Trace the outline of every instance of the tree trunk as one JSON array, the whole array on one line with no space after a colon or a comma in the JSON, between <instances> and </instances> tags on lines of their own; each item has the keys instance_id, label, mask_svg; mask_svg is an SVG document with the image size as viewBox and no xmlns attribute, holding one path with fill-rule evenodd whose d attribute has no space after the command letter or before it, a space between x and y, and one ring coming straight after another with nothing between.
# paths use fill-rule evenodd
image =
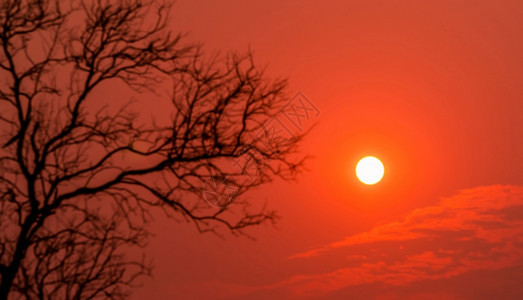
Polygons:
<instances>
[{"instance_id":1,"label":"tree trunk","mask_svg":"<svg viewBox=\"0 0 523 300\"><path fill-rule=\"evenodd\" d=\"M18 239L17 245L10 264L5 268L1 278L0 287L0 300L7 300L14 280L19 269L20 265L22 261L25 256L29 243L27 238L27 234L32 225L35 220L35 214L30 214L24 223Z\"/></svg>"}]
</instances>

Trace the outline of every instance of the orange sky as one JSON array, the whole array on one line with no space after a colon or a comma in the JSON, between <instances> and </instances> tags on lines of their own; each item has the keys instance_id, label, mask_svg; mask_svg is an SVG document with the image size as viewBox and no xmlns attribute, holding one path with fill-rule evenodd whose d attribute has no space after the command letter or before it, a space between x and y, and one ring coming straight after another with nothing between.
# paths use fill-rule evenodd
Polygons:
<instances>
[{"instance_id":1,"label":"orange sky","mask_svg":"<svg viewBox=\"0 0 523 300\"><path fill-rule=\"evenodd\" d=\"M276 227L264 226L249 231L258 241L231 237L224 240L210 234L201 235L189 224L158 219L152 229L156 234L147 250L155 262L154 280L145 280L143 287L135 291L134 299L205 298L273 298L286 299L307 296L322 298L407 298L487 299L502 292L508 297L523 297L523 287L514 279L523 277L523 86L523 1L244 1L178 0L174 6L173 30L188 32L187 41L203 41L208 52L253 49L258 63L267 66L267 75L290 77L290 92L301 91L321 112L303 126L318 124L303 143L302 151L315 157L296 183L276 182L248 194L255 201L266 201L284 217ZM364 155L375 155L383 161L386 171L384 179L375 186L364 186L354 177L354 165Z\"/></svg>"}]
</instances>

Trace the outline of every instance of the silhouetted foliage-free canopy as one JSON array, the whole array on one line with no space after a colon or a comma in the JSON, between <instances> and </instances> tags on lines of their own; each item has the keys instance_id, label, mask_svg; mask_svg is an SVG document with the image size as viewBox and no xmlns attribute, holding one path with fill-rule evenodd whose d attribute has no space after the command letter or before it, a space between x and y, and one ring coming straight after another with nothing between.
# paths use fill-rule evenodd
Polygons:
<instances>
[{"instance_id":1,"label":"silhouetted foliage-free canopy","mask_svg":"<svg viewBox=\"0 0 523 300\"><path fill-rule=\"evenodd\" d=\"M149 265L144 259L123 255L131 246L143 246L147 235L145 226L155 208L171 216L192 222L202 231L226 229L239 234L245 227L275 220L275 214L261 206L250 207L249 202L237 196L276 177L292 178L303 162L290 160L299 138L288 140L276 137L263 144L253 142L255 135L264 129L263 124L286 100L284 93L286 83L282 80L268 81L249 55L202 56L201 46L183 44L180 36L169 31L170 5L138 0L96 1L2 0L0 7L0 298L120 298L126 296L135 278L149 272ZM202 198L202 187L211 180L234 186L236 196L230 205L211 205ZM245 168L227 168L224 161L244 156L261 167L246 181ZM121 101L104 95L108 91L123 83L137 102ZM148 118L139 113L140 106L157 107L155 118Z\"/></svg>"}]
</instances>

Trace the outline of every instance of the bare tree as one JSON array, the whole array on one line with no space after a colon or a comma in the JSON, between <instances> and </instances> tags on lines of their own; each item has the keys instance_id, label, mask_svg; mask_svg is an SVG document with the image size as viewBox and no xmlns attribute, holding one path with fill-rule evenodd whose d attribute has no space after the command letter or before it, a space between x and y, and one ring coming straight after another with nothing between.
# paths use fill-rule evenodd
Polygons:
<instances>
[{"instance_id":1,"label":"bare tree","mask_svg":"<svg viewBox=\"0 0 523 300\"><path fill-rule=\"evenodd\" d=\"M304 160L291 160L300 137L293 139L273 138L264 143L253 142L258 133L266 134L262 123L286 101L284 80L268 80L249 55L204 56L197 45L183 45L180 34L171 34L168 24L170 5L140 0L104 1L2 0L0 7L0 300L9 298L119 298L127 296L135 278L150 272L150 264L140 256L124 255L130 248L145 245L147 234L146 227L155 209L195 224L200 231L226 230L238 235L247 227L275 220L275 213L237 196L277 177L293 178ZM132 102L123 103L104 97L103 91L121 82L134 92L134 98L159 106L161 114L154 121L142 117ZM203 183L219 180L235 187L235 200L229 205L212 206L201 199ZM245 168L233 169L227 167L227 160L247 156L256 164L264 163L255 176L246 180Z\"/></svg>"}]
</instances>

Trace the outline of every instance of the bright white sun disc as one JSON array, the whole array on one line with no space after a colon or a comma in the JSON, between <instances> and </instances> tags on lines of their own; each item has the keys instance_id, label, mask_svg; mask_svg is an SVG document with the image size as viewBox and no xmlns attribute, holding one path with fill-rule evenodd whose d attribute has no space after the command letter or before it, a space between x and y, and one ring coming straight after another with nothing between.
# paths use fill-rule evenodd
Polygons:
<instances>
[{"instance_id":1,"label":"bright white sun disc","mask_svg":"<svg viewBox=\"0 0 523 300\"><path fill-rule=\"evenodd\" d=\"M378 158L372 156L368 156L363 158L357 163L356 170L356 174L359 180L365 184L370 185L378 183L382 178L384 174L384 166Z\"/></svg>"}]
</instances>

